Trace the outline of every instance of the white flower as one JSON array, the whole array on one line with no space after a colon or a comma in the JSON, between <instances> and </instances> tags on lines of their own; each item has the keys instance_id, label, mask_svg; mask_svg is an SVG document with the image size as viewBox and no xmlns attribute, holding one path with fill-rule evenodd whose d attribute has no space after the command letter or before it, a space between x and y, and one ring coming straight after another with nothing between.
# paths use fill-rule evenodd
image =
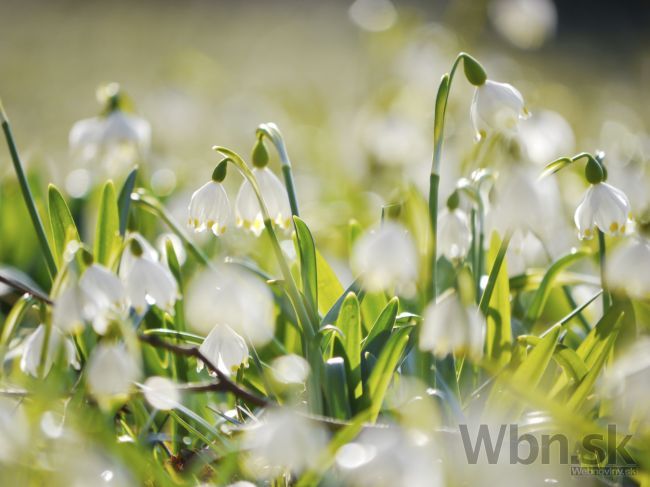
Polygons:
<instances>
[{"instance_id":1,"label":"white flower","mask_svg":"<svg viewBox=\"0 0 650 487\"><path fill-rule=\"evenodd\" d=\"M596 227L604 233L612 235L625 234L625 228L630 212L630 204L626 195L618 189L604 182L600 182L590 186L576 210L574 220L579 232L580 239L591 239L595 233Z\"/></svg>"},{"instance_id":2,"label":"white flower","mask_svg":"<svg viewBox=\"0 0 650 487\"><path fill-rule=\"evenodd\" d=\"M111 311L118 315L126 309L126 294L123 286L118 277L105 267L94 263L86 269L79 282L79 286L83 291L84 295L88 301L88 309L91 314L90 320L95 331L99 334L105 334Z\"/></svg>"},{"instance_id":3,"label":"white flower","mask_svg":"<svg viewBox=\"0 0 650 487\"><path fill-rule=\"evenodd\" d=\"M379 229L367 233L358 239L353 248L351 262L353 272L361 276L365 287L371 291L378 291L388 289L394 286L410 292L418 275L418 260L415 244L405 228L395 222L385 222Z\"/></svg>"},{"instance_id":4,"label":"white flower","mask_svg":"<svg viewBox=\"0 0 650 487\"><path fill-rule=\"evenodd\" d=\"M248 347L245 340L239 335L228 325L223 324L215 326L199 347L199 351L216 367L225 374L229 375L241 366L246 366L248 361L249 353ZM197 369L200 371L203 367L203 363L199 361ZM209 371L210 375L216 375L216 373Z\"/></svg>"},{"instance_id":5,"label":"white flower","mask_svg":"<svg viewBox=\"0 0 650 487\"><path fill-rule=\"evenodd\" d=\"M367 428L353 441L342 446L336 453L336 464L341 474L349 483L344 484L362 487L386 486L403 487L436 487L445 485L442 464L437 461L439 457L436 446L429 436L415 429L407 429L392 425L382 428Z\"/></svg>"},{"instance_id":6,"label":"white flower","mask_svg":"<svg viewBox=\"0 0 650 487\"><path fill-rule=\"evenodd\" d=\"M66 332L73 333L82 330L86 322L92 318L92 313L96 308L91 296L86 294L78 282L67 283L66 286L56 299L53 307L52 320L52 325Z\"/></svg>"},{"instance_id":7,"label":"white flower","mask_svg":"<svg viewBox=\"0 0 650 487\"><path fill-rule=\"evenodd\" d=\"M471 242L472 237L467 216L463 211L457 208L453 210L446 208L440 214L438 218L438 227L437 242L439 253L443 255L449 260L462 259L468 252Z\"/></svg>"},{"instance_id":8,"label":"white flower","mask_svg":"<svg viewBox=\"0 0 650 487\"><path fill-rule=\"evenodd\" d=\"M284 470L299 473L312 466L327 445L328 435L320 424L304 416L287 409L275 409L267 412L264 418L258 423L245 430L243 441L243 446L251 451L248 466L258 478L272 478L280 474Z\"/></svg>"},{"instance_id":9,"label":"white flower","mask_svg":"<svg viewBox=\"0 0 650 487\"><path fill-rule=\"evenodd\" d=\"M478 359L482 355L484 340L485 320L475 307L464 306L456 292L450 292L439 298L437 302L429 305L425 310L420 339L420 349L432 351L437 357L443 357L451 353L467 354L474 359Z\"/></svg>"},{"instance_id":10,"label":"white flower","mask_svg":"<svg viewBox=\"0 0 650 487\"><path fill-rule=\"evenodd\" d=\"M138 313L142 313L146 308L148 304L153 304L169 313L173 313L174 304L178 296L178 286L174 277L166 266L147 257L137 240L131 240L131 255L133 260L129 262L130 268L123 276L126 292L132 306Z\"/></svg>"},{"instance_id":11,"label":"white flower","mask_svg":"<svg viewBox=\"0 0 650 487\"><path fill-rule=\"evenodd\" d=\"M650 265L650 242L643 237L631 238L631 239L613 251L611 256L607 261L606 266L607 274L606 272L607 281L610 287L624 291L631 297L639 299L644 299L650 297L650 272L648 272Z\"/></svg>"},{"instance_id":12,"label":"white flower","mask_svg":"<svg viewBox=\"0 0 650 487\"><path fill-rule=\"evenodd\" d=\"M224 186L219 182L211 180L194 192L191 198L188 211L189 215L189 225L197 232L202 232L208 230L212 231L217 236L222 235L225 231L231 217L231 212L230 203Z\"/></svg>"},{"instance_id":13,"label":"white flower","mask_svg":"<svg viewBox=\"0 0 650 487\"><path fill-rule=\"evenodd\" d=\"M67 337L56 327L52 326L50 332L47 351L44 358L45 360L42 371L43 375L47 375L51 369L54 361L61 352L61 357L70 365L76 369L80 368L74 344L71 339ZM35 377L39 377L39 373L46 332L46 326L41 324L25 340L23 351L20 363L20 370Z\"/></svg>"},{"instance_id":14,"label":"white flower","mask_svg":"<svg viewBox=\"0 0 650 487\"><path fill-rule=\"evenodd\" d=\"M516 132L519 120L528 117L523 98L519 91L509 84L487 80L484 84L477 87L472 101L470 114L477 137L482 138L493 132L511 135Z\"/></svg>"},{"instance_id":15,"label":"white flower","mask_svg":"<svg viewBox=\"0 0 650 487\"><path fill-rule=\"evenodd\" d=\"M509 231L513 232L518 229L532 229L539 233L546 233L552 213L553 203L549 200L553 190L555 182L550 179L537 181L529 167L517 166L500 173L495 186L493 206L488 214L490 228L495 229L502 235Z\"/></svg>"},{"instance_id":16,"label":"white flower","mask_svg":"<svg viewBox=\"0 0 650 487\"><path fill-rule=\"evenodd\" d=\"M180 400L180 394L174 382L164 377L149 377L141 387L144 393L145 398L151 406L159 410L170 410L175 408L178 404Z\"/></svg>"},{"instance_id":17,"label":"white flower","mask_svg":"<svg viewBox=\"0 0 650 487\"><path fill-rule=\"evenodd\" d=\"M207 270L192 281L186 290L186 306L188 322L198 331L205 334L211 333L215 325L227 325L254 345L264 345L272 339L275 326L275 311L272 293L264 282L234 264L223 264L215 270Z\"/></svg>"},{"instance_id":18,"label":"white flower","mask_svg":"<svg viewBox=\"0 0 650 487\"><path fill-rule=\"evenodd\" d=\"M274 223L283 229L288 229L291 221L291 211L286 190L279 178L267 167L261 168L255 167L251 170L258 183L261 194L271 219ZM237 226L246 228L259 237L265 227L259 202L251 185L246 179L240 188L236 200L236 222Z\"/></svg>"},{"instance_id":19,"label":"white flower","mask_svg":"<svg viewBox=\"0 0 650 487\"><path fill-rule=\"evenodd\" d=\"M279 382L285 384L304 384L308 377L310 372L310 368L308 362L303 358L294 354L287 354L279 357L273 360L271 367L273 377Z\"/></svg>"},{"instance_id":20,"label":"white flower","mask_svg":"<svg viewBox=\"0 0 650 487\"><path fill-rule=\"evenodd\" d=\"M114 343L110 344L100 343L95 347L90 356L86 370L88 387L91 394L103 405L109 405L112 400L118 401L126 399L132 388L134 382L138 380L141 374L141 369L138 361L126 348L123 344Z\"/></svg>"},{"instance_id":21,"label":"white flower","mask_svg":"<svg viewBox=\"0 0 650 487\"><path fill-rule=\"evenodd\" d=\"M142 250L142 257L155 262L159 262L159 255L156 249L143 237L137 233L130 233L126 236L128 240L135 240ZM130 271L134 263L141 256L136 256L132 250L131 245L127 245L122 254L119 270L119 276L123 281Z\"/></svg>"},{"instance_id":22,"label":"white flower","mask_svg":"<svg viewBox=\"0 0 650 487\"><path fill-rule=\"evenodd\" d=\"M145 120L117 109L105 116L95 117L78 121L73 126L69 135L69 144L72 155L86 162L92 160L98 161L111 173L117 173L119 169L146 155L150 147L151 135L150 124Z\"/></svg>"}]
</instances>

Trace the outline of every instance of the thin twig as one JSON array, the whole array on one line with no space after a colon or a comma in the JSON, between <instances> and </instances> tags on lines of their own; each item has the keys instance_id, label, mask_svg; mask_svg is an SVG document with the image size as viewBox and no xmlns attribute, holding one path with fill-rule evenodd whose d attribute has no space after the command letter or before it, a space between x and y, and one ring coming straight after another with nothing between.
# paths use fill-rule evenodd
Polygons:
<instances>
[{"instance_id":1,"label":"thin twig","mask_svg":"<svg viewBox=\"0 0 650 487\"><path fill-rule=\"evenodd\" d=\"M260 407L264 407L270 405L270 401L251 392L241 387L235 383L224 373L219 369L207 358L203 354L198 347L176 345L165 341L155 336L139 334L138 337L140 341L148 344L156 348L164 349L178 355L194 357L203 362L207 369L215 373L220 382L215 384L209 389L202 390L217 390L223 392L230 392L243 400Z\"/></svg>"},{"instance_id":2,"label":"thin twig","mask_svg":"<svg viewBox=\"0 0 650 487\"><path fill-rule=\"evenodd\" d=\"M41 301L47 304L52 305L54 304L50 298L39 291L29 287L26 285L16 280L5 275L0 274L0 282L1 282L11 287L24 293L28 294Z\"/></svg>"}]
</instances>

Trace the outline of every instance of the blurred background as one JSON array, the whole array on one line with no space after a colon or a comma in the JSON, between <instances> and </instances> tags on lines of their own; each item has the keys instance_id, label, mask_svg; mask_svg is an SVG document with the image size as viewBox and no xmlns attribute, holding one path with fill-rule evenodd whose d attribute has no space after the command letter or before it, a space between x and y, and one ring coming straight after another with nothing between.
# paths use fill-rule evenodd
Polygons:
<instances>
[{"instance_id":1,"label":"blurred background","mask_svg":"<svg viewBox=\"0 0 650 487\"><path fill-rule=\"evenodd\" d=\"M382 204L392 201L403 187L413 185L425 191L430 166L433 102L438 82L459 51L468 51L482 62L491 78L514 84L522 93L533 116L521 127L525 158L540 166L572 151L604 149L608 154L608 164L621 169L610 174L638 207L647 204L645 160L649 148L650 10L647 1L529 0L420 1L363 0L349 1L175 1L103 2L0 0L0 93L25 160L41 192L51 180L74 198L83 198L97 179L97 167L81 166L69 157L68 134L73 122L99 113L94 90L101 84L116 80L134 101L137 113L152 123L153 146L146 164L151 187L183 222L190 193L209 177L217 159L210 146L218 143L249 155L258 123L275 121L283 131L294 165L302 211L320 244L342 253L343 239L330 229L344 229L352 215L367 225L377 221ZM460 175L457 162L471 150L475 140L468 114L473 90L460 76L452 89L443 172L443 198ZM2 220L1 260L29 267L35 243L22 219ZM13 182L11 162L5 149L0 150L0 178ZM14 186L3 184L0 203L6 206L16 194ZM574 205L581 191L568 196L568 205ZM240 179L227 178L235 191Z\"/></svg>"}]
</instances>

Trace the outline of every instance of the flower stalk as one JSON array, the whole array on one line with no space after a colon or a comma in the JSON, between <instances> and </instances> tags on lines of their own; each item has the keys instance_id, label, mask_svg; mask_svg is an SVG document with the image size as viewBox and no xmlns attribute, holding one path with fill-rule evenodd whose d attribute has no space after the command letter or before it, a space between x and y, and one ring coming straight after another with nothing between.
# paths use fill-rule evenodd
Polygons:
<instances>
[{"instance_id":1,"label":"flower stalk","mask_svg":"<svg viewBox=\"0 0 650 487\"><path fill-rule=\"evenodd\" d=\"M40 245L43 256L46 262L47 267L51 280L56 275L57 269L55 260L47 238L43 223L36 207L35 201L27 180L19 154L15 143L10 124L1 102L0 103L0 121L9 149L15 171L21 190L27 208Z\"/></svg>"}]
</instances>

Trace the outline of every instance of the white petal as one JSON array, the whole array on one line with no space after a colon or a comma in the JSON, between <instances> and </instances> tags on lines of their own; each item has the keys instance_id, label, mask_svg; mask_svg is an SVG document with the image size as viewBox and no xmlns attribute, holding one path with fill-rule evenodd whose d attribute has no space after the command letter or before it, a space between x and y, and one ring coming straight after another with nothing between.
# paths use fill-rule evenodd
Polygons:
<instances>
[{"instance_id":1,"label":"white petal","mask_svg":"<svg viewBox=\"0 0 650 487\"><path fill-rule=\"evenodd\" d=\"M25 341L20 364L21 371L38 378L46 332L46 325L40 324L37 328ZM54 360L61 352L60 348L63 347L63 356L68 364L78 369L80 365L77 359L75 347L71 340L63 335L59 329L52 327L50 333L45 361L43 368L43 372L46 376L51 368Z\"/></svg>"},{"instance_id":2,"label":"white petal","mask_svg":"<svg viewBox=\"0 0 650 487\"><path fill-rule=\"evenodd\" d=\"M123 344L107 344L99 343L92 352L86 369L88 389L101 402L113 399L122 399L131 391L133 384L142 375L139 363L127 350Z\"/></svg>"},{"instance_id":3,"label":"white petal","mask_svg":"<svg viewBox=\"0 0 650 487\"><path fill-rule=\"evenodd\" d=\"M228 325L216 325L201 345L199 349L202 354L215 366L229 376L237 367L247 363L249 352L245 340L239 335Z\"/></svg>"},{"instance_id":4,"label":"white petal","mask_svg":"<svg viewBox=\"0 0 650 487\"><path fill-rule=\"evenodd\" d=\"M523 98L519 91L509 84L487 80L484 84L476 88L470 111L471 116L477 136L481 137L487 133L492 132L511 134L516 130L519 119L524 118L527 113L525 109Z\"/></svg>"},{"instance_id":5,"label":"white petal","mask_svg":"<svg viewBox=\"0 0 650 487\"><path fill-rule=\"evenodd\" d=\"M590 187L585 194L577 208L574 217L574 221L579 233L579 239L589 239L593 238L595 231L594 212L592 206L591 198L594 187Z\"/></svg>"},{"instance_id":6,"label":"white petal","mask_svg":"<svg viewBox=\"0 0 650 487\"><path fill-rule=\"evenodd\" d=\"M216 235L221 235L225 230L230 220L231 209L227 194L223 185L214 181L210 181L193 193L189 207L189 223L198 233L209 229Z\"/></svg>"},{"instance_id":7,"label":"white petal","mask_svg":"<svg viewBox=\"0 0 650 487\"><path fill-rule=\"evenodd\" d=\"M438 228L437 243L440 254L444 255L447 259L452 260L464 257L467 253L471 243L471 232L467 217L464 212L458 209L451 211L445 209L440 213L438 221Z\"/></svg>"},{"instance_id":8,"label":"white petal","mask_svg":"<svg viewBox=\"0 0 650 487\"><path fill-rule=\"evenodd\" d=\"M126 277L126 291L132 305L139 313L144 311L147 305L149 300L158 307L170 313L173 313L173 307L178 295L178 286L171 272L164 266L158 262L151 261L144 258L137 258L133 265L130 272Z\"/></svg>"},{"instance_id":9,"label":"white petal","mask_svg":"<svg viewBox=\"0 0 650 487\"><path fill-rule=\"evenodd\" d=\"M155 408L162 411L174 409L180 403L180 394L174 382L164 377L149 377L142 386L145 398L150 405Z\"/></svg>"}]
</instances>

